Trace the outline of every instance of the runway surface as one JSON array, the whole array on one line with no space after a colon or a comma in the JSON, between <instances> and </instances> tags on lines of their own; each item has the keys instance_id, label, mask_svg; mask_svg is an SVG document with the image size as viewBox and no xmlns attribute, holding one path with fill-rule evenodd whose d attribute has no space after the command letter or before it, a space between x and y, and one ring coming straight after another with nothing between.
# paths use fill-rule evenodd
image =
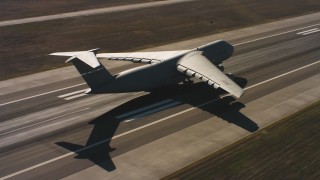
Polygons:
<instances>
[{"instance_id":1,"label":"runway surface","mask_svg":"<svg viewBox=\"0 0 320 180\"><path fill-rule=\"evenodd\" d=\"M213 89L199 82L190 87L178 87L148 94L144 92L119 94L89 95L82 94L87 88L81 78L77 77L1 95L0 108L1 125L0 130L0 156L1 166L0 173L1 177L17 179L28 179L43 178L56 179L65 177L75 174L74 178L79 178L76 173L96 165L105 172L112 171L114 177L120 178L119 173L116 177L114 174L127 169L116 167L121 165L121 157L140 148L173 134L202 123L209 119L217 116L247 132L251 133L259 129L260 125L239 111L247 105L265 97L292 86L298 90L290 92L294 95L303 91L299 85L306 88L309 82L315 82L319 79L320 35L320 21L306 22L300 21L293 25L267 32L252 35L248 33L246 37L228 40L235 46L235 54L231 59L224 63L226 72L232 72L237 76L236 81L243 86L247 87L246 94L238 101L226 95L222 91L218 93ZM210 125L217 130L231 130L229 126L217 121ZM138 65L136 64L127 64L111 69L112 74ZM156 150L152 149L136 156L144 156L147 160ZM267 107L275 107L280 104L267 104ZM243 123L234 120L234 117L240 117ZM167 151L170 151L169 145L161 147ZM237 106L233 107L229 104L237 101ZM277 94L274 98L281 98L281 94ZM113 163L112 159L117 159L117 163ZM221 101L217 96L224 96Z\"/></svg>"}]
</instances>

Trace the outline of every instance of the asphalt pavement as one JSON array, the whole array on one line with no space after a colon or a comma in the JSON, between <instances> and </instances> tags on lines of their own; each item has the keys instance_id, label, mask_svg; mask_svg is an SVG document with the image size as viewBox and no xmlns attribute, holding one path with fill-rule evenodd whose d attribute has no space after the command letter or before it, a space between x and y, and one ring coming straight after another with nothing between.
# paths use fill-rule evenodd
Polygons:
<instances>
[{"instance_id":1,"label":"asphalt pavement","mask_svg":"<svg viewBox=\"0 0 320 180\"><path fill-rule=\"evenodd\" d=\"M44 178L55 179L67 177L72 178L86 178L85 174L91 174L98 171L103 177L118 178L131 176L137 179L145 177L150 178L158 178L204 156L203 151L187 151L183 156L179 156L173 166L162 166L163 170L156 171L150 168L142 169L147 163L138 164L143 160L149 162L150 167L157 167L169 159L164 156L173 150L174 145L167 143L188 144L199 141L195 135L191 140L186 141L174 135L178 133L185 135L191 127L198 127L191 132L196 134L205 130L206 124L210 119L210 131L222 132L216 151L279 119L276 114L287 115L319 99L318 87L319 75L320 21L306 21L302 18L297 18L290 24L285 24L281 27L260 30L252 29L252 34L241 29L233 31L235 39L230 38L230 31L226 39L221 35L215 35L231 42L235 47L235 53L233 57L224 63L226 72L231 72L235 74L235 80L246 89L245 95L239 100L234 99L222 91L218 92L202 83L196 83L190 87L180 86L152 93L141 92L133 93L94 95L88 95L82 94L87 87L79 77L72 76L63 80L46 84L40 84L1 95L1 103L0 110L1 124L0 159L2 163L0 173L2 177L17 179L27 179ZM171 50L175 47L180 49L193 48L205 41L212 41L216 40L209 36L189 41L169 45L157 48ZM269 123L261 122L253 117L261 115L266 108L276 113L270 117ZM138 65L125 63L111 68L112 74ZM292 107L283 102L298 104L292 108L280 108L282 103L288 107ZM134 156L137 167L128 158L130 154ZM223 121L211 121L218 117ZM246 35L242 37L238 37L239 32ZM181 151L186 146L180 146ZM285 101L292 97L292 101ZM96 178L103 178L97 174Z\"/></svg>"}]
</instances>

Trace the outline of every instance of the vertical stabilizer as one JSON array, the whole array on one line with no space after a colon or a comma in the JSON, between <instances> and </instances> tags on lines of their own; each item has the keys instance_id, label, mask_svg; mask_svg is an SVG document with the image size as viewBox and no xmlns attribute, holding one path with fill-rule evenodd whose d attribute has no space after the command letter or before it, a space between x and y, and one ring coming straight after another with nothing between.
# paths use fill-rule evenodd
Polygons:
<instances>
[{"instance_id":1,"label":"vertical stabilizer","mask_svg":"<svg viewBox=\"0 0 320 180\"><path fill-rule=\"evenodd\" d=\"M65 62L72 62L83 78L91 89L91 90L95 90L96 89L101 85L107 82L113 78L113 77L105 68L99 61L96 57L96 51L99 49L94 49L89 51L73 52L68 52L54 53L50 55L67 56L65 55L72 56Z\"/></svg>"}]
</instances>

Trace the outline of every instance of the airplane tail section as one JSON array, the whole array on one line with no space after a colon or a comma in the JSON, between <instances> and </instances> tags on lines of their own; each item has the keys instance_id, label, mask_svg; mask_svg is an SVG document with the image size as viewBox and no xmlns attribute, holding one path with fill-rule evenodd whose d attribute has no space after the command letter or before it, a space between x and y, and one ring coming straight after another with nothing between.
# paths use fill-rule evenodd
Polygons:
<instances>
[{"instance_id":1,"label":"airplane tail section","mask_svg":"<svg viewBox=\"0 0 320 180\"><path fill-rule=\"evenodd\" d=\"M72 56L65 62L72 62L83 78L91 89L92 90L96 89L101 85L107 82L114 77L105 69L105 68L99 61L96 56L96 52L100 49L95 49L87 51L69 52L63 52L53 53L49 55L64 56Z\"/></svg>"}]
</instances>

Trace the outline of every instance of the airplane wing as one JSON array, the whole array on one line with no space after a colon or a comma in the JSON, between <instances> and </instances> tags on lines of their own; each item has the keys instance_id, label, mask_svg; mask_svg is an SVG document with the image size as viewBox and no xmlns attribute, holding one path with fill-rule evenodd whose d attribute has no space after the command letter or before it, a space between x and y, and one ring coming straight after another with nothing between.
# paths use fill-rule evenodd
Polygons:
<instances>
[{"instance_id":1,"label":"airplane wing","mask_svg":"<svg viewBox=\"0 0 320 180\"><path fill-rule=\"evenodd\" d=\"M100 59L114 60L125 61L137 62L144 63L155 63L160 62L164 60L169 59L173 57L182 55L190 51L191 50L180 50L178 51L166 51L146 52L136 52L116 53L104 53L96 54L96 57ZM70 57L85 53L88 51L75 51L73 52L59 52L50 54L50 55L63 56L68 56ZM94 49L92 50L88 50L94 52L95 52L100 49Z\"/></svg>"},{"instance_id":2,"label":"airplane wing","mask_svg":"<svg viewBox=\"0 0 320 180\"><path fill-rule=\"evenodd\" d=\"M180 50L178 51L166 51L146 52L138 52L118 53L106 53L96 54L97 58L105 59L110 60L118 60L135 62L146 63L155 63L160 62L167 59L171 59L170 58L182 55L190 51L191 50Z\"/></svg>"},{"instance_id":3,"label":"airplane wing","mask_svg":"<svg viewBox=\"0 0 320 180\"><path fill-rule=\"evenodd\" d=\"M196 78L201 80L209 85L214 87L216 89L220 87L221 88L238 98L242 96L244 94L244 90L240 87L226 75L221 71L208 59L204 56L202 55L203 51L195 51L188 54L179 60L177 66L177 70L182 73L190 77L196 77Z\"/></svg>"}]
</instances>

